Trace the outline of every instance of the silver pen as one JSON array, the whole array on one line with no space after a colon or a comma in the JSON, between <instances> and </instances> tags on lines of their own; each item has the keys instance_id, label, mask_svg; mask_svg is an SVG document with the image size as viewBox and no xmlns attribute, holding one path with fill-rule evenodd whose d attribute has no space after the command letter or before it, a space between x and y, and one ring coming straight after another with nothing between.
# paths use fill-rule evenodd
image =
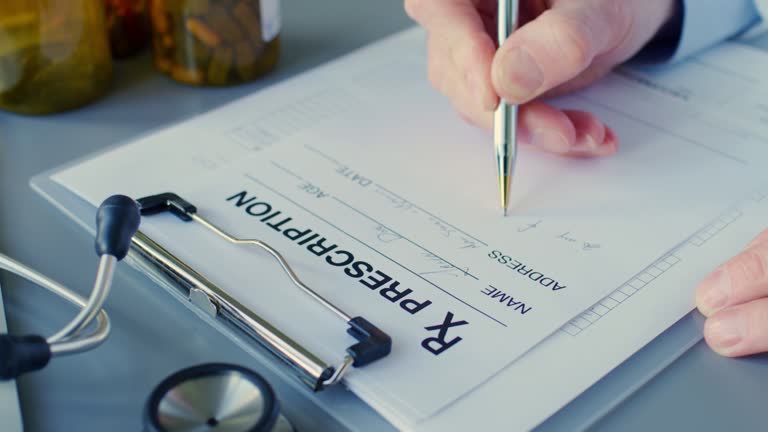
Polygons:
<instances>
[{"instance_id":1,"label":"silver pen","mask_svg":"<svg viewBox=\"0 0 768 432\"><path fill-rule=\"evenodd\" d=\"M494 144L497 162L498 179L501 204L504 216L506 216L509 202L509 194L517 151L517 128L518 106L508 104L502 98L494 114ZM500 48L506 40L517 28L519 24L519 0L498 0L498 44Z\"/></svg>"}]
</instances>

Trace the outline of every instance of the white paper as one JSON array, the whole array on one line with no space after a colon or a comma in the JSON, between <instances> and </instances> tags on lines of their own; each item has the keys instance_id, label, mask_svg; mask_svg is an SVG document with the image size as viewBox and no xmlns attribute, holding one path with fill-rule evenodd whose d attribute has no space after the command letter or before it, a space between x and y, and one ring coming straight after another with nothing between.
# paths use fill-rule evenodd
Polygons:
<instances>
[{"instance_id":1,"label":"white paper","mask_svg":"<svg viewBox=\"0 0 768 432\"><path fill-rule=\"evenodd\" d=\"M476 390L429 420L418 424L399 423L403 429L422 431L466 430L478 425L476 416L481 413L483 428L503 430L530 430L548 418L684 316L694 309L694 290L699 281L716 267L739 252L760 232L768 227L768 191L763 190L752 195L740 205L727 211L678 250L670 253L566 325L559 331ZM669 121L677 121L681 116L706 119L700 130L704 134L711 133L727 146L734 156L745 161L753 161L757 166L768 158L768 109L764 103L768 86L768 55L756 49L727 43L679 67L660 67L647 70L673 84L663 90L685 95L690 104ZM644 110L637 99L627 100L635 113L649 111L654 107L647 103ZM692 89L707 84L710 91L702 93Z\"/></svg>"},{"instance_id":2,"label":"white paper","mask_svg":"<svg viewBox=\"0 0 768 432\"><path fill-rule=\"evenodd\" d=\"M420 423L399 423L402 429L424 432L452 430L467 430L481 422L484 428L514 431L532 429L547 419L693 309L694 287L712 269L740 251L751 239L768 226L768 194L753 198L740 207L723 215L717 222L681 248L665 257L600 302L477 389L428 420Z\"/></svg>"},{"instance_id":3,"label":"white paper","mask_svg":"<svg viewBox=\"0 0 768 432\"><path fill-rule=\"evenodd\" d=\"M617 131L625 147L617 156L603 160L568 160L522 148L513 199L514 213L506 219L499 215L489 135L460 122L446 102L426 83L421 31L409 31L305 75L110 152L57 175L54 179L95 204L114 192L136 197L174 190L197 205L204 215L238 236L263 238L283 251L320 293L354 315L363 315L391 334L395 342L390 358L351 373L346 382L351 389L396 424L413 424L430 416L480 384L683 241L756 185L761 170L750 163L757 141L744 138L736 149L733 130L704 128L701 117L680 114L708 95L708 76L692 69L682 98L675 82L646 71L613 76L602 84L555 104L594 111ZM267 257L225 244L205 231L162 216L145 220L142 229L306 346L326 357L338 358L351 341L326 310L294 291ZM283 234L285 227L322 234L326 245L334 245L394 279L373 291L326 262L331 255L314 256ZM245 212L258 201L279 212L269 224L290 217L284 226L272 227ZM412 292L393 304L381 293L395 281ZM437 336L446 350L431 353L422 342ZM441 332L439 324L467 322ZM389 299L402 291L388 290Z\"/></svg>"}]
</instances>

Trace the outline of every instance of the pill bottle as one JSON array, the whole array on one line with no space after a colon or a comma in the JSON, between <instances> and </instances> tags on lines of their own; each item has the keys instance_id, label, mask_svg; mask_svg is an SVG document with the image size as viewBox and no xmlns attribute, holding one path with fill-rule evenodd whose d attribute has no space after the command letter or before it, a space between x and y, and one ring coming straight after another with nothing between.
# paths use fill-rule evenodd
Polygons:
<instances>
[{"instance_id":1,"label":"pill bottle","mask_svg":"<svg viewBox=\"0 0 768 432\"><path fill-rule=\"evenodd\" d=\"M278 59L280 48L280 15L279 0L149 0L152 27L153 55L156 68L182 83L204 86L220 86L236 84L253 80L272 70Z\"/></svg>"},{"instance_id":2,"label":"pill bottle","mask_svg":"<svg viewBox=\"0 0 768 432\"><path fill-rule=\"evenodd\" d=\"M26 114L47 114L76 108L93 101L105 94L110 85L112 74L112 65L102 1L86 0L0 0L0 109Z\"/></svg>"},{"instance_id":3,"label":"pill bottle","mask_svg":"<svg viewBox=\"0 0 768 432\"><path fill-rule=\"evenodd\" d=\"M147 11L147 0L104 0L109 34L110 45L113 58L122 59L138 54L148 46L150 34L149 21Z\"/></svg>"}]
</instances>

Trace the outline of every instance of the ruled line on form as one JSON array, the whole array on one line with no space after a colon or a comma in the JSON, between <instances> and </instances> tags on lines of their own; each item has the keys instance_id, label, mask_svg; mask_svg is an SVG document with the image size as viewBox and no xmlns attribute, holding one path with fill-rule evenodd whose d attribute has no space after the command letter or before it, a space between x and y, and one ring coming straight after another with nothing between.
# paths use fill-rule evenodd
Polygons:
<instances>
[{"instance_id":1,"label":"ruled line on form","mask_svg":"<svg viewBox=\"0 0 768 432\"><path fill-rule=\"evenodd\" d=\"M415 204L411 201L406 199L377 182L375 182L376 187L397 198L412 205L415 208L445 225L450 227L458 232L479 243L487 247L488 243L485 242L439 217L434 214ZM307 149L323 158L341 166L347 166L332 156L312 146L306 144L303 146Z\"/></svg>"},{"instance_id":2,"label":"ruled line on form","mask_svg":"<svg viewBox=\"0 0 768 432\"><path fill-rule=\"evenodd\" d=\"M468 276L476 280L480 279L468 271L454 264L406 237L365 213L342 200L334 196L331 198L343 205L371 221L394 233L404 240L417 247L423 251L439 259Z\"/></svg>"},{"instance_id":3,"label":"ruled line on form","mask_svg":"<svg viewBox=\"0 0 768 432\"><path fill-rule=\"evenodd\" d=\"M447 290L441 287L397 261L342 229L336 225L277 190L255 177L249 174L244 174L246 178L258 184L286 200L343 234L410 273L425 282L463 304L489 319L504 327L508 327L506 324L485 312L461 299Z\"/></svg>"}]
</instances>

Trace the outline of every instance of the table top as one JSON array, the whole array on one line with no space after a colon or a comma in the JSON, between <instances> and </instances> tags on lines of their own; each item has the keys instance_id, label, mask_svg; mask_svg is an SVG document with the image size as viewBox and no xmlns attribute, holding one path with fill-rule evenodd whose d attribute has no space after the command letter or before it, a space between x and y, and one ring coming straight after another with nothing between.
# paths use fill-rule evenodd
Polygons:
<instances>
[{"instance_id":1,"label":"table top","mask_svg":"<svg viewBox=\"0 0 768 432\"><path fill-rule=\"evenodd\" d=\"M0 250L86 295L89 291L97 263L90 236L29 188L30 177L105 147L224 104L244 94L299 73L413 24L402 11L402 3L370 0L293 0L283 2L282 58L276 72L258 82L231 88L193 88L177 84L153 71L148 53L117 64L113 90L104 100L76 111L48 117L25 117L0 112L0 192L4 202L0 209ZM26 431L70 430L76 424L79 431L140 430L143 403L153 387L167 375L184 367L214 360L242 364L253 362L248 355L200 321L191 317L185 307L168 296L136 295L158 289L136 272L125 268L119 271L107 305L113 323L113 335L101 348L87 354L54 360L44 371L22 377L18 384ZM736 360L720 358L701 342L595 425L593 430L764 430L768 415L763 405L768 398L768 355ZM9 326L13 333L49 334L73 316L74 310L59 299L18 278L3 274L1 278ZM343 430L340 424L319 410L311 400L288 388L277 388L285 413L299 430ZM365 425L367 430L391 430L387 423L371 411ZM768 37L757 43L768 49Z\"/></svg>"}]
</instances>

